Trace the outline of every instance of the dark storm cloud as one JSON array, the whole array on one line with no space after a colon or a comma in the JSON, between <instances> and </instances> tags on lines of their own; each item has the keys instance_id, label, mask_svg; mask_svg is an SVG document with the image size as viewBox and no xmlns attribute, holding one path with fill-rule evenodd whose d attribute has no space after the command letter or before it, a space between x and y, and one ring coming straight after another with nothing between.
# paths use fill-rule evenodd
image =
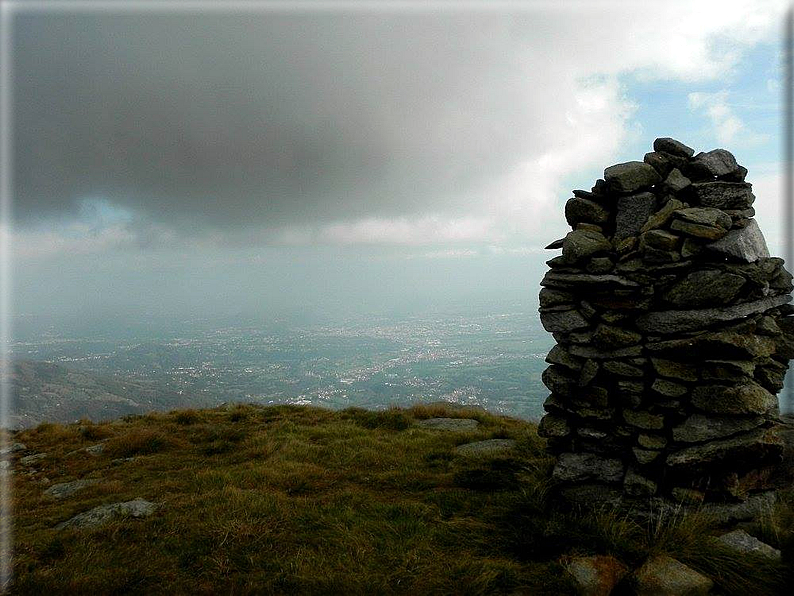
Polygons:
<instances>
[{"instance_id":1,"label":"dark storm cloud","mask_svg":"<svg viewBox=\"0 0 794 596\"><path fill-rule=\"evenodd\" d=\"M513 20L479 14L465 18L406 15L194 14L57 14L18 14L14 20L15 214L22 226L75 214L85 198L101 198L168 227L210 226L218 229L288 225L367 215L390 216L446 209L477 189L479 183L508 170L519 158L532 128L514 90L523 73L511 44Z\"/></svg>"}]
</instances>

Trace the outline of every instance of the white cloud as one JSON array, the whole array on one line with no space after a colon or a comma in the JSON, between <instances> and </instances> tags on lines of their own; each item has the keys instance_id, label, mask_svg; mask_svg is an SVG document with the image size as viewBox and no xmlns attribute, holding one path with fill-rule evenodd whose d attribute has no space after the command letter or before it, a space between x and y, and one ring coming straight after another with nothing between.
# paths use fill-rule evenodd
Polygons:
<instances>
[{"instance_id":1,"label":"white cloud","mask_svg":"<svg viewBox=\"0 0 794 596\"><path fill-rule=\"evenodd\" d=\"M720 144L729 145L740 143L747 145L757 144L767 140L767 136L757 134L750 130L746 124L737 116L730 104L728 89L712 93L702 92L693 92L688 94L688 102L691 109L703 112L710 120L714 129L714 134Z\"/></svg>"}]
</instances>

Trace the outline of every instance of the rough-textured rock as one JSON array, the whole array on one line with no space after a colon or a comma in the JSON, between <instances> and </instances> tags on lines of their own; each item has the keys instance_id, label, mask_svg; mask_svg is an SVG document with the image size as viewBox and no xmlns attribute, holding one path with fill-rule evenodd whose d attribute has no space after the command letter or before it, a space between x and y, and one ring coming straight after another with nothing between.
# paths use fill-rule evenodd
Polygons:
<instances>
[{"instance_id":1,"label":"rough-textured rock","mask_svg":"<svg viewBox=\"0 0 794 596\"><path fill-rule=\"evenodd\" d=\"M477 420L465 418L429 418L417 422L416 425L422 428L433 430L452 431L470 431L476 429L479 424Z\"/></svg>"},{"instance_id":2,"label":"rough-textured rock","mask_svg":"<svg viewBox=\"0 0 794 596\"><path fill-rule=\"evenodd\" d=\"M742 385L701 385L693 389L691 399L693 406L710 414L751 415L761 415L777 413L778 404L776 396L772 394L760 385L751 380Z\"/></svg>"},{"instance_id":3,"label":"rough-textured rock","mask_svg":"<svg viewBox=\"0 0 794 596\"><path fill-rule=\"evenodd\" d=\"M687 189L693 197L691 199L696 206L711 207L723 210L740 210L749 208L755 200L750 184L733 182L714 181L712 182L700 182L692 183Z\"/></svg>"},{"instance_id":4,"label":"rough-textured rock","mask_svg":"<svg viewBox=\"0 0 794 596\"><path fill-rule=\"evenodd\" d=\"M776 458L783 451L783 442L773 429L757 429L752 431L726 439L717 440L681 449L669 455L666 460L667 466L671 468L692 467L702 469L729 461L731 467L736 467L742 463L752 460L764 461Z\"/></svg>"},{"instance_id":5,"label":"rough-textured rock","mask_svg":"<svg viewBox=\"0 0 794 596\"><path fill-rule=\"evenodd\" d=\"M778 550L752 536L742 529L738 529L731 532L721 535L718 539L721 543L736 551L745 554L756 554L774 560L779 560L782 553Z\"/></svg>"},{"instance_id":6,"label":"rough-textured rock","mask_svg":"<svg viewBox=\"0 0 794 596\"><path fill-rule=\"evenodd\" d=\"M664 230L654 229L648 231L641 236L641 246L648 246L656 249L668 251L676 250L681 241L681 237Z\"/></svg>"},{"instance_id":7,"label":"rough-textured rock","mask_svg":"<svg viewBox=\"0 0 794 596\"><path fill-rule=\"evenodd\" d=\"M595 231L578 229L569 233L564 239L562 248L563 256L568 262L576 262L593 255L606 252L610 250L611 244L604 235Z\"/></svg>"},{"instance_id":8,"label":"rough-textured rock","mask_svg":"<svg viewBox=\"0 0 794 596\"><path fill-rule=\"evenodd\" d=\"M679 281L668 291L663 295L664 299L677 308L695 308L726 304L730 302L736 297L746 281L743 276L720 270L708 269L694 271Z\"/></svg>"},{"instance_id":9,"label":"rough-textured rock","mask_svg":"<svg viewBox=\"0 0 794 596\"><path fill-rule=\"evenodd\" d=\"M479 455L491 455L507 451L515 447L517 441L510 439L491 439L480 441L459 445L454 449L457 454L470 456Z\"/></svg>"},{"instance_id":10,"label":"rough-textured rock","mask_svg":"<svg viewBox=\"0 0 794 596\"><path fill-rule=\"evenodd\" d=\"M600 204L594 201L583 198L575 197L567 201L565 208L565 215L567 223L572 227L579 223L585 222L599 224L603 224L607 222L609 218L609 211Z\"/></svg>"},{"instance_id":11,"label":"rough-textured rock","mask_svg":"<svg viewBox=\"0 0 794 596\"><path fill-rule=\"evenodd\" d=\"M596 329L592 339L594 346L608 350L621 348L639 343L642 338L641 334L631 330L615 326L604 324L600 324Z\"/></svg>"},{"instance_id":12,"label":"rough-textured rock","mask_svg":"<svg viewBox=\"0 0 794 596\"><path fill-rule=\"evenodd\" d=\"M57 525L55 529L74 528L78 529L96 527L108 522L115 518L123 517L127 516L135 518L146 517L154 513L157 504L139 498L131 501L117 503L99 506L85 512L79 514L68 520Z\"/></svg>"},{"instance_id":13,"label":"rough-textured rock","mask_svg":"<svg viewBox=\"0 0 794 596\"><path fill-rule=\"evenodd\" d=\"M603 458L594 454L562 453L558 458L553 474L554 479L560 481L570 481L597 480L605 482L618 482L622 480L624 472L624 466L620 459Z\"/></svg>"},{"instance_id":14,"label":"rough-textured rock","mask_svg":"<svg viewBox=\"0 0 794 596\"><path fill-rule=\"evenodd\" d=\"M24 465L30 465L38 462L48 457L46 453L38 453L36 454L32 454L21 458L20 463Z\"/></svg>"},{"instance_id":15,"label":"rough-textured rock","mask_svg":"<svg viewBox=\"0 0 794 596\"><path fill-rule=\"evenodd\" d=\"M568 423L567 419L563 417L551 414L547 414L542 418L538 427L538 435L545 438L560 438L568 436L571 432L571 428Z\"/></svg>"},{"instance_id":16,"label":"rough-textured rock","mask_svg":"<svg viewBox=\"0 0 794 596\"><path fill-rule=\"evenodd\" d=\"M628 572L628 568L612 556L605 556L598 555L586 557L575 557L565 562L565 568L572 577L577 587L578 592L583 596L609 596L613 589Z\"/></svg>"},{"instance_id":17,"label":"rough-textured rock","mask_svg":"<svg viewBox=\"0 0 794 596\"><path fill-rule=\"evenodd\" d=\"M683 190L691 184L691 181L680 172L677 168L673 168L669 173L663 182L663 186L665 190L671 193L677 193Z\"/></svg>"},{"instance_id":18,"label":"rough-textured rock","mask_svg":"<svg viewBox=\"0 0 794 596\"><path fill-rule=\"evenodd\" d=\"M611 166L605 169L604 174L604 179L611 190L615 192L627 194L632 193L638 190L652 186L661 180L661 178L655 169L646 163L637 161L632 161Z\"/></svg>"},{"instance_id":19,"label":"rough-textured rock","mask_svg":"<svg viewBox=\"0 0 794 596\"><path fill-rule=\"evenodd\" d=\"M666 555L659 555L647 561L634 575L637 596L707 596L713 586L713 581L680 562Z\"/></svg>"},{"instance_id":20,"label":"rough-textured rock","mask_svg":"<svg viewBox=\"0 0 794 596\"><path fill-rule=\"evenodd\" d=\"M762 233L756 221L752 219L743 228L732 230L719 240L706 244L705 249L719 254L728 256L747 263L755 262L762 258L769 257L768 249Z\"/></svg>"},{"instance_id":21,"label":"rough-textured rock","mask_svg":"<svg viewBox=\"0 0 794 596\"><path fill-rule=\"evenodd\" d=\"M709 225L696 223L682 219L674 219L671 225L671 229L681 234L692 237L697 238L714 241L721 239L727 234L727 228L720 227L715 225Z\"/></svg>"},{"instance_id":22,"label":"rough-textured rock","mask_svg":"<svg viewBox=\"0 0 794 596\"><path fill-rule=\"evenodd\" d=\"M786 295L763 299L758 301L719 308L714 308L687 310L676 310L653 312L639 317L636 321L637 328L646 333L668 334L689 331L706 328L718 323L722 323L740 319L748 315L767 310L791 301L791 296Z\"/></svg>"},{"instance_id":23,"label":"rough-textured rock","mask_svg":"<svg viewBox=\"0 0 794 596\"><path fill-rule=\"evenodd\" d=\"M656 199L655 194L648 192L641 193L620 197L617 202L616 227L614 238L621 239L637 235L645 224L650 216L656 211Z\"/></svg>"},{"instance_id":24,"label":"rough-textured rock","mask_svg":"<svg viewBox=\"0 0 794 596\"><path fill-rule=\"evenodd\" d=\"M623 410L623 417L626 422L631 425L643 429L651 430L664 428L664 416L660 414L655 414L645 411L637 411L629 409Z\"/></svg>"},{"instance_id":25,"label":"rough-textured rock","mask_svg":"<svg viewBox=\"0 0 794 596\"><path fill-rule=\"evenodd\" d=\"M696 155L691 163L691 167L698 172L715 177L728 175L738 170L738 165L734 156L726 150L722 149L717 149Z\"/></svg>"},{"instance_id":26,"label":"rough-textured rock","mask_svg":"<svg viewBox=\"0 0 794 596\"><path fill-rule=\"evenodd\" d=\"M548 312L542 312L540 316L541 322L545 330L551 332L556 332L569 333L575 330L589 327L589 323L581 314L578 310L571 309L571 310Z\"/></svg>"},{"instance_id":27,"label":"rough-textured rock","mask_svg":"<svg viewBox=\"0 0 794 596\"><path fill-rule=\"evenodd\" d=\"M689 158L694 155L694 150L683 143L674 139L667 137L655 139L653 143L653 150L659 152L665 152L674 155Z\"/></svg>"},{"instance_id":28,"label":"rough-textured rock","mask_svg":"<svg viewBox=\"0 0 794 596\"><path fill-rule=\"evenodd\" d=\"M99 481L92 479L82 479L70 482L53 484L48 489L43 492L45 496L55 499L63 499L86 487L96 484Z\"/></svg>"},{"instance_id":29,"label":"rough-textured rock","mask_svg":"<svg viewBox=\"0 0 794 596\"><path fill-rule=\"evenodd\" d=\"M763 424L766 420L761 416L740 417L723 417L707 416L700 414L693 414L682 423L672 429L673 440L680 443L695 443L724 438L743 432L751 430Z\"/></svg>"},{"instance_id":30,"label":"rough-textured rock","mask_svg":"<svg viewBox=\"0 0 794 596\"><path fill-rule=\"evenodd\" d=\"M705 226L716 227L726 230L730 229L732 222L731 217L719 209L707 207L695 207L691 208L683 208L678 210L673 213L673 217L688 222Z\"/></svg>"},{"instance_id":31,"label":"rough-textured rock","mask_svg":"<svg viewBox=\"0 0 794 596\"><path fill-rule=\"evenodd\" d=\"M656 229L665 226L670 220L675 212L684 208L684 204L680 201L676 199L670 199L664 206L651 216L641 229L641 232L645 232L652 229Z\"/></svg>"}]
</instances>

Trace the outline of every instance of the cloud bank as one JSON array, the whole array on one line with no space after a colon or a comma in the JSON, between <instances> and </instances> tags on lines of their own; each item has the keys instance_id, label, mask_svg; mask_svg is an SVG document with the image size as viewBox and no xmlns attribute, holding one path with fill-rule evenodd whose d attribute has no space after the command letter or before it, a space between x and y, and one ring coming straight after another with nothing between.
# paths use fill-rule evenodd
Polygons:
<instances>
[{"instance_id":1,"label":"cloud bank","mask_svg":"<svg viewBox=\"0 0 794 596\"><path fill-rule=\"evenodd\" d=\"M212 246L231 244L378 244L423 245L520 243L557 224L570 176L605 166L638 137L632 118L637 106L626 94L623 80L716 81L731 74L749 48L776 39L785 2L672 2L663 4L593 3L489 11L305 13L218 14L176 13L17 13L13 22L15 223L20 254L44 255L49 251L95 251L176 243ZM693 108L704 110L728 140L743 132L743 124L727 105L726 95L698 95L688 98Z\"/></svg>"}]
</instances>

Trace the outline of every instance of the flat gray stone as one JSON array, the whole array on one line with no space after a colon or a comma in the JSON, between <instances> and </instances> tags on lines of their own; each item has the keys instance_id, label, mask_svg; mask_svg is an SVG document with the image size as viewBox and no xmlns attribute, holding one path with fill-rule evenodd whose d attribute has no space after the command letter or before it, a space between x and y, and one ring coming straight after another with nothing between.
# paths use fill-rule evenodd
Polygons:
<instances>
[{"instance_id":1,"label":"flat gray stone","mask_svg":"<svg viewBox=\"0 0 794 596\"><path fill-rule=\"evenodd\" d=\"M739 210L748 209L756 199L751 190L752 185L748 183L738 182L712 181L714 182L700 182L692 183L688 188L688 193L692 194L694 205L705 207L712 207L723 210Z\"/></svg>"},{"instance_id":2,"label":"flat gray stone","mask_svg":"<svg viewBox=\"0 0 794 596\"><path fill-rule=\"evenodd\" d=\"M564 305L570 305L571 308L574 308L574 304L575 298L573 294L549 288L542 288L539 294L539 304L540 308Z\"/></svg>"},{"instance_id":3,"label":"flat gray stone","mask_svg":"<svg viewBox=\"0 0 794 596\"><path fill-rule=\"evenodd\" d=\"M620 197L617 202L616 226L614 236L615 240L638 235L643 227L656 210L656 196L649 192L646 192L627 196Z\"/></svg>"},{"instance_id":4,"label":"flat gray stone","mask_svg":"<svg viewBox=\"0 0 794 596\"><path fill-rule=\"evenodd\" d=\"M596 329L592 339L593 345L597 348L606 350L610 350L622 348L637 344L642 340L641 334L631 330L616 326L601 323Z\"/></svg>"},{"instance_id":5,"label":"flat gray stone","mask_svg":"<svg viewBox=\"0 0 794 596\"><path fill-rule=\"evenodd\" d=\"M689 363L680 362L672 360L657 358L651 358L651 363L658 374L665 377L687 381L698 381L697 370L695 366Z\"/></svg>"},{"instance_id":6,"label":"flat gray stone","mask_svg":"<svg viewBox=\"0 0 794 596\"><path fill-rule=\"evenodd\" d=\"M641 232L645 232L649 230L659 228L665 225L672 217L675 212L684 208L684 204L680 201L676 199L670 199L664 205L664 206L651 216L641 229Z\"/></svg>"},{"instance_id":7,"label":"flat gray stone","mask_svg":"<svg viewBox=\"0 0 794 596\"><path fill-rule=\"evenodd\" d=\"M56 499L62 499L70 496L80 490L91 485L96 484L99 480L89 479L83 479L65 483L59 483L51 485L48 489L43 492L45 496Z\"/></svg>"},{"instance_id":8,"label":"flat gray stone","mask_svg":"<svg viewBox=\"0 0 794 596\"><path fill-rule=\"evenodd\" d=\"M552 365L544 370L541 377L542 382L552 393L556 393L562 395L566 395L570 393L576 385L575 380L566 374L566 369Z\"/></svg>"},{"instance_id":9,"label":"flat gray stone","mask_svg":"<svg viewBox=\"0 0 794 596\"><path fill-rule=\"evenodd\" d=\"M777 499L776 495L774 491L766 492L749 496L746 501L738 503L712 503L704 504L701 510L718 523L718 524L725 525L739 521L746 521L760 518L764 514L772 510Z\"/></svg>"},{"instance_id":10,"label":"flat gray stone","mask_svg":"<svg viewBox=\"0 0 794 596\"><path fill-rule=\"evenodd\" d=\"M766 420L761 416L743 417L705 416L701 414L692 414L682 424L672 428L673 440L682 443L695 443L724 438L743 432L751 430L763 424Z\"/></svg>"},{"instance_id":11,"label":"flat gray stone","mask_svg":"<svg viewBox=\"0 0 794 596\"><path fill-rule=\"evenodd\" d=\"M580 371L583 365L583 361L567 352L563 347L558 344L556 344L550 351L545 360L547 362L551 364L558 364L576 372Z\"/></svg>"},{"instance_id":12,"label":"flat gray stone","mask_svg":"<svg viewBox=\"0 0 794 596\"><path fill-rule=\"evenodd\" d=\"M613 286L632 288L638 287L639 284L621 276L609 274L561 273L562 272L548 271L539 285L544 286L554 286L568 288L572 287L591 286L602 286L607 288Z\"/></svg>"},{"instance_id":13,"label":"flat gray stone","mask_svg":"<svg viewBox=\"0 0 794 596\"><path fill-rule=\"evenodd\" d=\"M624 471L624 465L621 460L604 458L590 453L563 453L558 456L553 473L553 478L560 481L573 482L593 479L608 482L618 482L623 479Z\"/></svg>"},{"instance_id":14,"label":"flat gray stone","mask_svg":"<svg viewBox=\"0 0 794 596\"><path fill-rule=\"evenodd\" d=\"M691 404L700 410L713 414L742 415L761 415L777 413L778 407L777 397L754 381L749 380L742 384L720 385L699 385L693 389L691 397Z\"/></svg>"},{"instance_id":15,"label":"flat gray stone","mask_svg":"<svg viewBox=\"0 0 794 596\"><path fill-rule=\"evenodd\" d=\"M732 220L730 216L719 209L707 207L693 207L689 208L683 208L678 210L673 213L673 217L693 223L709 226L714 226L728 230L732 224Z\"/></svg>"},{"instance_id":16,"label":"flat gray stone","mask_svg":"<svg viewBox=\"0 0 794 596\"><path fill-rule=\"evenodd\" d=\"M666 301L678 308L695 308L720 306L732 302L746 282L744 277L735 273L714 269L692 271L674 285L663 296Z\"/></svg>"},{"instance_id":17,"label":"flat gray stone","mask_svg":"<svg viewBox=\"0 0 794 596\"><path fill-rule=\"evenodd\" d=\"M744 262L751 263L770 256L764 237L755 219L750 219L745 227L732 230L719 240L704 245L704 249L720 254L732 257Z\"/></svg>"},{"instance_id":18,"label":"flat gray stone","mask_svg":"<svg viewBox=\"0 0 794 596\"><path fill-rule=\"evenodd\" d=\"M780 560L781 556L781 551L767 544L762 542L741 529L738 529L731 532L724 534L718 538L719 541L737 552L744 553L758 554L773 560Z\"/></svg>"},{"instance_id":19,"label":"flat gray stone","mask_svg":"<svg viewBox=\"0 0 794 596\"><path fill-rule=\"evenodd\" d=\"M712 580L680 562L666 555L659 555L649 559L634 575L637 596L707 596L713 586Z\"/></svg>"},{"instance_id":20,"label":"flat gray stone","mask_svg":"<svg viewBox=\"0 0 794 596\"><path fill-rule=\"evenodd\" d=\"M659 182L661 178L655 169L647 163L636 161L632 161L614 165L609 167L604 170L604 179L611 190L620 193L632 193L640 189L649 187Z\"/></svg>"},{"instance_id":21,"label":"flat gray stone","mask_svg":"<svg viewBox=\"0 0 794 596\"><path fill-rule=\"evenodd\" d=\"M634 378L640 378L644 376L644 372L642 368L620 361L609 360L609 361L604 362L603 367L607 372L618 376Z\"/></svg>"},{"instance_id":22,"label":"flat gray stone","mask_svg":"<svg viewBox=\"0 0 794 596\"><path fill-rule=\"evenodd\" d=\"M47 457L47 453L38 453L23 457L19 460L21 464L28 465L39 462Z\"/></svg>"},{"instance_id":23,"label":"flat gray stone","mask_svg":"<svg viewBox=\"0 0 794 596\"><path fill-rule=\"evenodd\" d=\"M669 334L703 329L717 323L737 320L752 314L768 310L790 302L792 298L789 294L761 299L753 302L718 308L714 308L687 310L673 310L648 313L637 318L636 325L640 331L650 334Z\"/></svg>"},{"instance_id":24,"label":"flat gray stone","mask_svg":"<svg viewBox=\"0 0 794 596\"><path fill-rule=\"evenodd\" d=\"M98 506L88 511L79 514L68 520L57 525L54 529L75 528L90 528L99 526L110 521L115 518L126 516L137 518L145 517L151 515L156 510L156 504L140 498L130 501Z\"/></svg>"},{"instance_id":25,"label":"flat gray stone","mask_svg":"<svg viewBox=\"0 0 794 596\"><path fill-rule=\"evenodd\" d=\"M601 233L596 231L578 229L571 232L565 237L562 247L562 255L569 263L574 263L596 254L608 252L612 247L608 239Z\"/></svg>"},{"instance_id":26,"label":"flat gray stone","mask_svg":"<svg viewBox=\"0 0 794 596\"><path fill-rule=\"evenodd\" d=\"M454 449L456 453L469 456L474 455L489 455L507 451L515 447L516 441L512 439L489 439L491 440L478 441L458 446Z\"/></svg>"},{"instance_id":27,"label":"flat gray stone","mask_svg":"<svg viewBox=\"0 0 794 596\"><path fill-rule=\"evenodd\" d=\"M578 310L566 310L555 312L540 312L540 318L543 328L550 333L570 333L578 329L586 328L590 326L588 322Z\"/></svg>"},{"instance_id":28,"label":"flat gray stone","mask_svg":"<svg viewBox=\"0 0 794 596\"><path fill-rule=\"evenodd\" d=\"M566 418L552 414L546 414L541 420L538 427L538 435L544 438L560 438L568 436L570 434L571 430Z\"/></svg>"},{"instance_id":29,"label":"flat gray stone","mask_svg":"<svg viewBox=\"0 0 794 596\"><path fill-rule=\"evenodd\" d=\"M653 151L669 153L669 154L688 158L694 156L694 150L683 143L672 138L666 137L655 139L653 143Z\"/></svg>"},{"instance_id":30,"label":"flat gray stone","mask_svg":"<svg viewBox=\"0 0 794 596\"><path fill-rule=\"evenodd\" d=\"M100 443L85 448L86 452L92 455L97 455L101 454L104 450L104 444Z\"/></svg>"},{"instance_id":31,"label":"flat gray stone","mask_svg":"<svg viewBox=\"0 0 794 596\"><path fill-rule=\"evenodd\" d=\"M703 174L713 176L724 176L737 171L739 167L733 154L724 149L715 149L708 152L702 152L695 156L690 166L695 170Z\"/></svg>"},{"instance_id":32,"label":"flat gray stone","mask_svg":"<svg viewBox=\"0 0 794 596\"><path fill-rule=\"evenodd\" d=\"M565 207L565 215L567 223L573 227L577 224L582 222L598 224L602 224L607 222L609 218L609 211L597 202L584 198L575 197L568 200Z\"/></svg>"},{"instance_id":33,"label":"flat gray stone","mask_svg":"<svg viewBox=\"0 0 794 596\"><path fill-rule=\"evenodd\" d=\"M665 397L676 399L682 397L688 393L688 389L686 386L664 379L656 378L651 386L651 390Z\"/></svg>"},{"instance_id":34,"label":"flat gray stone","mask_svg":"<svg viewBox=\"0 0 794 596\"><path fill-rule=\"evenodd\" d=\"M674 193L680 192L691 184L691 180L682 174L679 169L675 168L670 171L663 183L664 188L669 192Z\"/></svg>"},{"instance_id":35,"label":"flat gray stone","mask_svg":"<svg viewBox=\"0 0 794 596\"><path fill-rule=\"evenodd\" d=\"M692 222L681 219L674 219L670 225L670 229L685 235L706 240L715 241L720 239L727 234L727 229L722 227L702 224Z\"/></svg>"},{"instance_id":36,"label":"flat gray stone","mask_svg":"<svg viewBox=\"0 0 794 596\"><path fill-rule=\"evenodd\" d=\"M699 469L704 468L723 462L757 461L759 463L781 453L783 449L783 442L773 429L757 429L747 433L726 439L717 440L681 449L668 455L666 462L667 466L674 469L694 467Z\"/></svg>"},{"instance_id":37,"label":"flat gray stone","mask_svg":"<svg viewBox=\"0 0 794 596\"><path fill-rule=\"evenodd\" d=\"M629 425L646 430L660 430L664 428L664 416L661 414L653 414L647 411L639 410L625 409L623 412L623 418Z\"/></svg>"},{"instance_id":38,"label":"flat gray stone","mask_svg":"<svg viewBox=\"0 0 794 596\"><path fill-rule=\"evenodd\" d=\"M417 421L416 425L422 428L433 430L452 431L468 431L476 429L479 424L477 420L465 418L431 418Z\"/></svg>"}]
</instances>

